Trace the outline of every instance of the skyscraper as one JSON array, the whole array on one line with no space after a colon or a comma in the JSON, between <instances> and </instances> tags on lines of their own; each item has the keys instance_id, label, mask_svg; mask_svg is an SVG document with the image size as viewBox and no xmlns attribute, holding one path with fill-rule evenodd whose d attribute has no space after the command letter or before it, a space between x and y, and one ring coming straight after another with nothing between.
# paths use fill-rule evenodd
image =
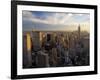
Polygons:
<instances>
[{"instance_id":1,"label":"skyscraper","mask_svg":"<svg viewBox=\"0 0 100 80\"><path fill-rule=\"evenodd\" d=\"M79 24L78 29L78 37L80 40L80 33L81 29Z\"/></svg>"}]
</instances>

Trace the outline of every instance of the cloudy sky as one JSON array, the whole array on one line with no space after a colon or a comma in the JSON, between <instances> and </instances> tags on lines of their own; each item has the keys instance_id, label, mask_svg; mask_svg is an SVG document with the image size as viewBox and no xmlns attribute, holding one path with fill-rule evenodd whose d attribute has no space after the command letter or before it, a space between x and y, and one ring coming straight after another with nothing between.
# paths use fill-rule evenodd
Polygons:
<instances>
[{"instance_id":1,"label":"cloudy sky","mask_svg":"<svg viewBox=\"0 0 100 80\"><path fill-rule=\"evenodd\" d=\"M47 30L45 31L50 30L50 31L53 30L64 31L73 30L77 30L78 25L82 26L81 27L81 30L85 30L89 31L89 26L90 18L89 14L85 14L71 13L67 13L55 12L51 12L35 11L23 11L22 14L23 30L26 31L34 29L37 30Z\"/></svg>"}]
</instances>

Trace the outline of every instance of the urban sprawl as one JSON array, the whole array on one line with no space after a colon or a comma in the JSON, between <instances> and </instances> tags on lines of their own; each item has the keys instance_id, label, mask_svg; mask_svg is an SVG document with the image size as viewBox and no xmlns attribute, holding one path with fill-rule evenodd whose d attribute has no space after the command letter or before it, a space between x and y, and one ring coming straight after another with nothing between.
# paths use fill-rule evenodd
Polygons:
<instances>
[{"instance_id":1,"label":"urban sprawl","mask_svg":"<svg viewBox=\"0 0 100 80\"><path fill-rule=\"evenodd\" d=\"M23 31L23 68L35 68L52 67L59 67L76 66L85 66L89 65L89 39L90 41L89 36L89 32L85 31L83 31L82 32L81 27L80 24L77 28L77 30L73 31L34 31L36 30L29 31Z\"/></svg>"}]
</instances>

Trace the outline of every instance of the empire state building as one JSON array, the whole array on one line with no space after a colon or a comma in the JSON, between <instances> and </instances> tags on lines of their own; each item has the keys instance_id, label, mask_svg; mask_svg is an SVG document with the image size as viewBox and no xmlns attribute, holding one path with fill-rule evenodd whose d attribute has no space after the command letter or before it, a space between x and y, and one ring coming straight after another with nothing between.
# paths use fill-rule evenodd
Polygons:
<instances>
[{"instance_id":1,"label":"empire state building","mask_svg":"<svg viewBox=\"0 0 100 80\"><path fill-rule=\"evenodd\" d=\"M78 37L80 40L80 33L81 29L79 24L78 29Z\"/></svg>"}]
</instances>

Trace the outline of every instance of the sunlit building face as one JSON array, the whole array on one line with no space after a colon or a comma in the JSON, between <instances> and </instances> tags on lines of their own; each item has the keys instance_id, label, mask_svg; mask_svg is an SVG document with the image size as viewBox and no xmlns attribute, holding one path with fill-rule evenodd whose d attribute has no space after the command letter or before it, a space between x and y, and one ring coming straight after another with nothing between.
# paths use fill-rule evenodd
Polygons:
<instances>
[{"instance_id":1,"label":"sunlit building face","mask_svg":"<svg viewBox=\"0 0 100 80\"><path fill-rule=\"evenodd\" d=\"M31 49L31 37L29 33L26 34L27 38L27 50L30 51Z\"/></svg>"}]
</instances>

